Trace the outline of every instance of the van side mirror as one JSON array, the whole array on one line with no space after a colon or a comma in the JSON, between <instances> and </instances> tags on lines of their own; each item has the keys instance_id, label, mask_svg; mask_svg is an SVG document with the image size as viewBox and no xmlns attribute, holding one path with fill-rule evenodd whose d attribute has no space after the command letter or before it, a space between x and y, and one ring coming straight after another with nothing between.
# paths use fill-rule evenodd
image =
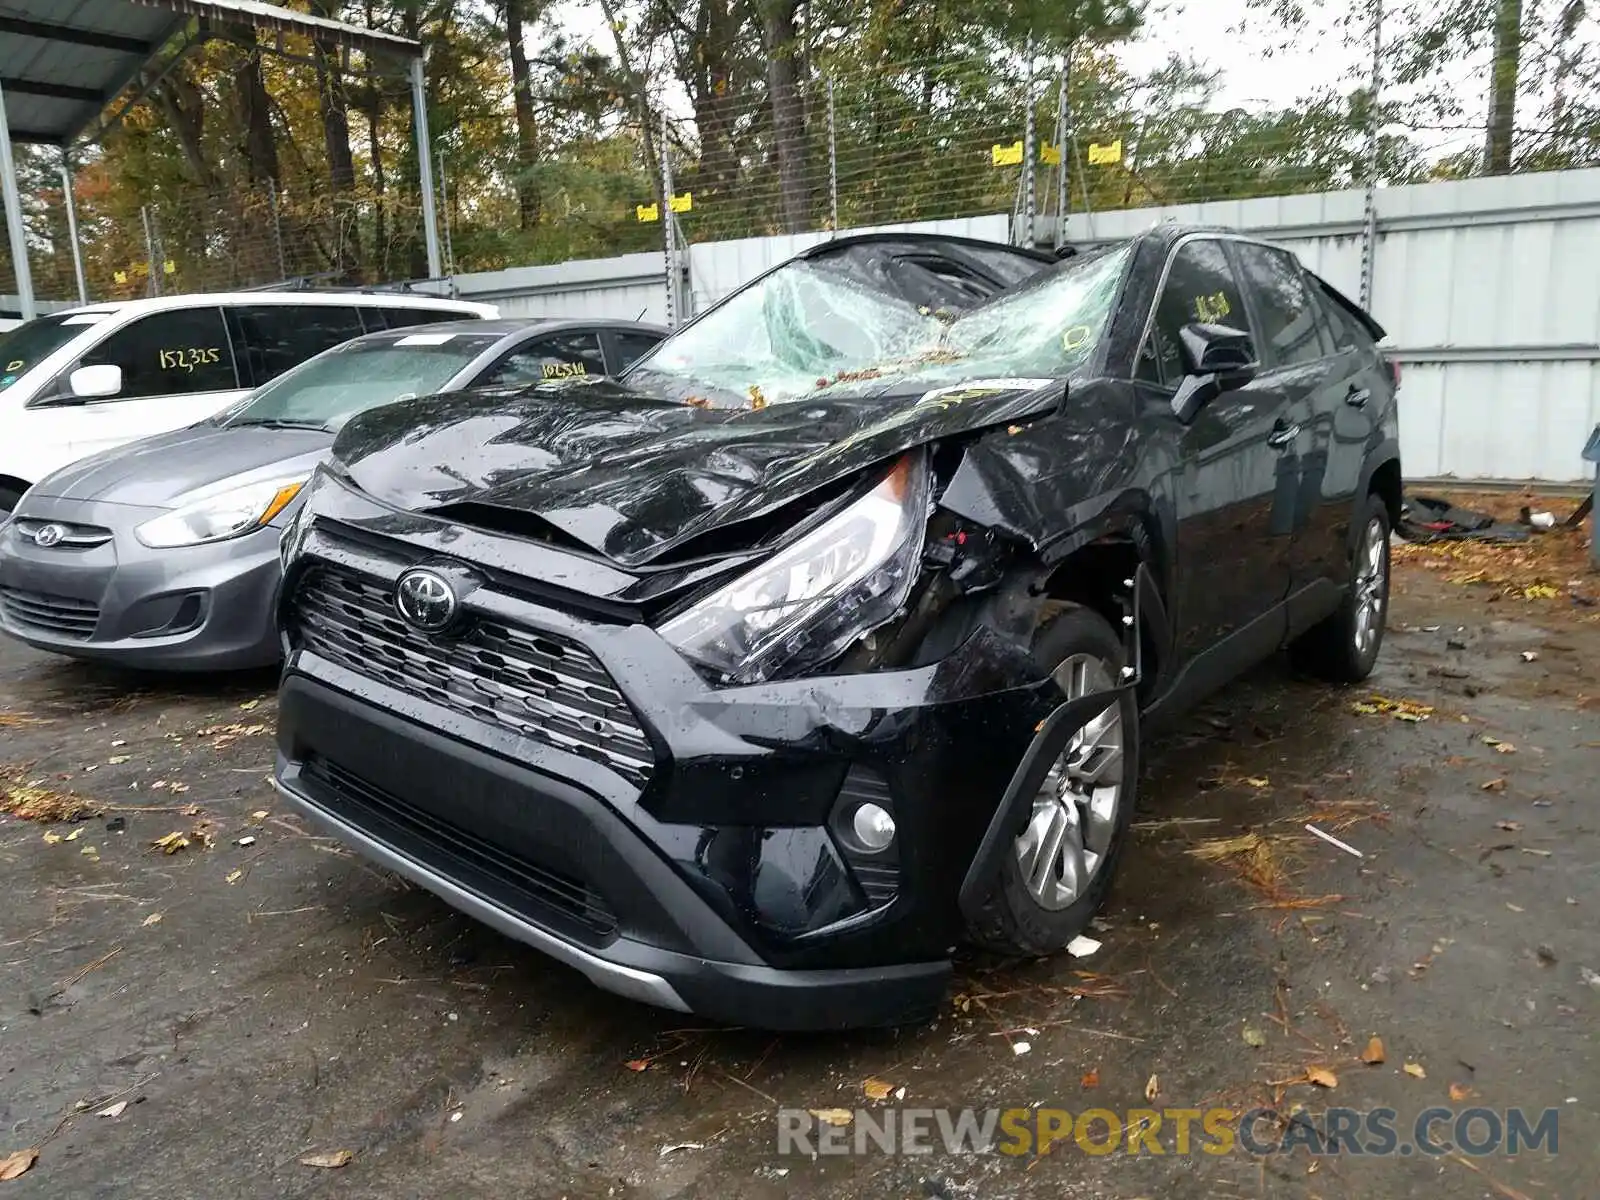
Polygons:
<instances>
[{"instance_id":1,"label":"van side mirror","mask_svg":"<svg viewBox=\"0 0 1600 1200\"><path fill-rule=\"evenodd\" d=\"M68 380L68 390L72 397L86 400L112 397L120 394L123 388L122 370L117 364L97 364L80 367L72 371Z\"/></svg>"},{"instance_id":2,"label":"van side mirror","mask_svg":"<svg viewBox=\"0 0 1600 1200\"><path fill-rule=\"evenodd\" d=\"M1179 346L1187 372L1173 397L1172 405L1175 416L1184 424L1190 423L1204 406L1221 394L1244 386L1254 378L1260 368L1251 334L1233 327L1215 324L1191 323L1179 330Z\"/></svg>"}]
</instances>

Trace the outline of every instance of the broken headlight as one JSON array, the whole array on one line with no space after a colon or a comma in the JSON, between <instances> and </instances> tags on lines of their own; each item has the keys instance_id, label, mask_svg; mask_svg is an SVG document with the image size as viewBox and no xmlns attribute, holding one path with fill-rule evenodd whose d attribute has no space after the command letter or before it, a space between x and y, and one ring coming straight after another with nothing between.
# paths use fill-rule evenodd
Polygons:
<instances>
[{"instance_id":1,"label":"broken headlight","mask_svg":"<svg viewBox=\"0 0 1600 1200\"><path fill-rule=\"evenodd\" d=\"M820 666L893 617L904 604L918 573L928 509L929 471L924 454L904 455L874 489L751 571L728 584L661 626L661 633L688 658L730 682L751 683Z\"/></svg>"}]
</instances>

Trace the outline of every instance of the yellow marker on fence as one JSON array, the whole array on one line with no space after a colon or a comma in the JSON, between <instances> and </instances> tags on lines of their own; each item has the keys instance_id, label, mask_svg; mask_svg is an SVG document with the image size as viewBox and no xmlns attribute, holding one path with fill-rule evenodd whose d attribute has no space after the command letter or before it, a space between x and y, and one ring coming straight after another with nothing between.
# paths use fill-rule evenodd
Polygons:
<instances>
[{"instance_id":1,"label":"yellow marker on fence","mask_svg":"<svg viewBox=\"0 0 1600 1200\"><path fill-rule=\"evenodd\" d=\"M1023 142L1019 140L1010 145L995 144L991 148L992 161L994 166L1022 165L1023 159Z\"/></svg>"},{"instance_id":2,"label":"yellow marker on fence","mask_svg":"<svg viewBox=\"0 0 1600 1200\"><path fill-rule=\"evenodd\" d=\"M660 219L659 206L656 202L648 205L636 205L636 217L639 222L653 222Z\"/></svg>"},{"instance_id":3,"label":"yellow marker on fence","mask_svg":"<svg viewBox=\"0 0 1600 1200\"><path fill-rule=\"evenodd\" d=\"M124 271L118 270L113 273L114 282L118 284L124 284L128 282L128 274Z\"/></svg>"},{"instance_id":4,"label":"yellow marker on fence","mask_svg":"<svg viewBox=\"0 0 1600 1200\"><path fill-rule=\"evenodd\" d=\"M1120 163L1122 159L1122 143L1120 138L1110 143L1103 145L1096 143L1091 143L1088 151L1088 161L1090 165L1112 165Z\"/></svg>"},{"instance_id":5,"label":"yellow marker on fence","mask_svg":"<svg viewBox=\"0 0 1600 1200\"><path fill-rule=\"evenodd\" d=\"M163 264L163 270L166 275L173 275L176 271L176 264L171 260L166 260Z\"/></svg>"},{"instance_id":6,"label":"yellow marker on fence","mask_svg":"<svg viewBox=\"0 0 1600 1200\"><path fill-rule=\"evenodd\" d=\"M1040 148L1040 161L1047 165L1058 165L1061 161L1061 150L1059 146L1054 144L1042 144Z\"/></svg>"},{"instance_id":7,"label":"yellow marker on fence","mask_svg":"<svg viewBox=\"0 0 1600 1200\"><path fill-rule=\"evenodd\" d=\"M693 206L693 200L692 193L685 193L671 196L669 200L670 212L679 213L691 211Z\"/></svg>"}]
</instances>

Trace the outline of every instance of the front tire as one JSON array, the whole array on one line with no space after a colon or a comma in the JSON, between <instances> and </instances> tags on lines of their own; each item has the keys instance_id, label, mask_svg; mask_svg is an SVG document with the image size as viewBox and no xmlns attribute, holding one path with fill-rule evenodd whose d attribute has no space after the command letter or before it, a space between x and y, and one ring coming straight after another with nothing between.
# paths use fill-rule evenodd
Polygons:
<instances>
[{"instance_id":1,"label":"front tire","mask_svg":"<svg viewBox=\"0 0 1600 1200\"><path fill-rule=\"evenodd\" d=\"M1307 631L1291 645L1291 656L1296 666L1332 682L1355 683L1367 679L1374 667L1385 631L1390 591L1390 518L1387 506L1381 496L1369 495L1362 519L1343 599L1337 612Z\"/></svg>"},{"instance_id":2,"label":"front tire","mask_svg":"<svg viewBox=\"0 0 1600 1200\"><path fill-rule=\"evenodd\" d=\"M969 931L970 940L979 947L1008 955L1038 956L1058 952L1087 927L1104 900L1124 845L1135 802L1138 766L1138 707L1131 688L1075 734L1035 795L1027 820L1004 857L989 892ZM1040 630L1033 649L1040 663L1049 663L1068 700L1115 687L1124 661L1123 647L1109 623L1090 609L1072 604Z\"/></svg>"}]
</instances>

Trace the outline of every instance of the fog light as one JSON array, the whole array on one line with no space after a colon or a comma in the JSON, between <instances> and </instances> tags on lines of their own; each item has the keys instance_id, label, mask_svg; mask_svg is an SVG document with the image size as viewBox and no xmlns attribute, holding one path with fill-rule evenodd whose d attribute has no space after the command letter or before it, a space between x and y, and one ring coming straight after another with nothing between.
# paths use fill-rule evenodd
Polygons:
<instances>
[{"instance_id":1,"label":"fog light","mask_svg":"<svg viewBox=\"0 0 1600 1200\"><path fill-rule=\"evenodd\" d=\"M892 816L885 808L873 803L864 803L855 809L852 818L852 832L863 849L872 852L878 852L887 849L895 837L896 825Z\"/></svg>"}]
</instances>

